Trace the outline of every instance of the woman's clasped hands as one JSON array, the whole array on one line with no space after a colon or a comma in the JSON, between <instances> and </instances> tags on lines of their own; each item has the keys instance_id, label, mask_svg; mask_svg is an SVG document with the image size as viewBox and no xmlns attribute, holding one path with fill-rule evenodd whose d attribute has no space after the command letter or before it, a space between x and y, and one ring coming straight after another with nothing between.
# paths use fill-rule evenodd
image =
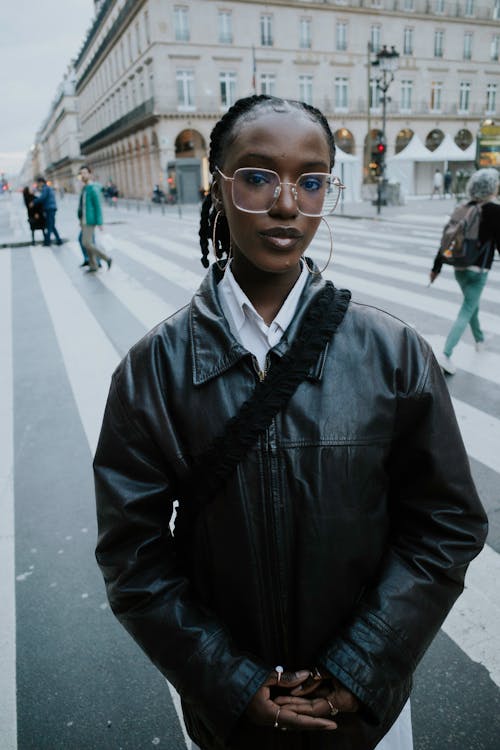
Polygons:
<instances>
[{"instance_id":1,"label":"woman's clasped hands","mask_svg":"<svg viewBox=\"0 0 500 750\"><path fill-rule=\"evenodd\" d=\"M317 669L312 672L308 670L284 671L281 667L277 667L268 676L262 687L255 693L246 710L246 717L256 725L273 727L280 730L321 731L329 731L338 728L334 717L341 712L352 713L358 710L358 702L354 695L331 675Z\"/></svg>"}]
</instances>

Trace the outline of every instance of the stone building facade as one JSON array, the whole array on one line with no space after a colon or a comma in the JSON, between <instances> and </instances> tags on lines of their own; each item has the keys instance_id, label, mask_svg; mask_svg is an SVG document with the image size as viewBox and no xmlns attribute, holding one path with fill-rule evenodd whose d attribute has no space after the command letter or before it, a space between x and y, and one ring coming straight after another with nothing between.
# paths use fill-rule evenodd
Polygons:
<instances>
[{"instance_id":1,"label":"stone building facade","mask_svg":"<svg viewBox=\"0 0 500 750\"><path fill-rule=\"evenodd\" d=\"M51 105L49 113L36 135L35 143L31 150L29 161L31 165L32 180L38 174L42 174L60 190L64 189L69 192L74 192L77 180L78 171L82 161L80 146L81 135L79 131L78 102L75 92L74 68L70 65Z\"/></svg>"},{"instance_id":2,"label":"stone building facade","mask_svg":"<svg viewBox=\"0 0 500 750\"><path fill-rule=\"evenodd\" d=\"M123 195L141 198L149 196L155 183L189 201L208 183L207 154L209 135L216 119L238 98L255 92L302 99L324 110L342 149L362 159L365 179L369 179L370 145L382 126L382 112L376 84L377 70L369 63L384 44L399 51L399 68L388 92L386 133L388 157L403 149L414 133L432 150L448 134L463 150L473 141L483 119L497 116L500 79L500 0L326 0L320 1L168 0L98 0L94 22L75 61L75 91L79 105L82 158L93 164L99 181L114 180Z\"/></svg>"}]
</instances>

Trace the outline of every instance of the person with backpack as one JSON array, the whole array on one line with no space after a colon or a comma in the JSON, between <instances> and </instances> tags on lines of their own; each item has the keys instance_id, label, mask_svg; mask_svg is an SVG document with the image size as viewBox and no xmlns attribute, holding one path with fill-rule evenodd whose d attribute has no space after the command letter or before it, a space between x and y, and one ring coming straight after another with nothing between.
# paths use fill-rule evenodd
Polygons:
<instances>
[{"instance_id":1,"label":"person with backpack","mask_svg":"<svg viewBox=\"0 0 500 750\"><path fill-rule=\"evenodd\" d=\"M484 345L484 334L479 323L479 310L480 298L487 281L489 271L492 265L495 249L500 253L500 205L497 201L499 182L499 174L495 168L484 168L475 172L468 181L466 188L468 202L458 205L444 229L440 248L436 254L429 281L433 283L439 274L444 263L454 266L454 274L463 294L463 301L456 320L448 334L442 354L437 359L445 373L452 375L456 373L456 366L451 357L453 350L469 324L474 338L476 350L480 351Z\"/></svg>"}]
</instances>

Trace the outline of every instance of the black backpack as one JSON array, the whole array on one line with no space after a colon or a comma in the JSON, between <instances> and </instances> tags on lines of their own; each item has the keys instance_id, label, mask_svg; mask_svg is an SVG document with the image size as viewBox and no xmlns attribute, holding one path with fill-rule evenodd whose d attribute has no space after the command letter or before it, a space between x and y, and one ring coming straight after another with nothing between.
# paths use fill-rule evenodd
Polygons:
<instances>
[{"instance_id":1,"label":"black backpack","mask_svg":"<svg viewBox=\"0 0 500 750\"><path fill-rule=\"evenodd\" d=\"M470 201L461 204L455 208L448 222L443 230L439 252L443 263L459 268L464 268L470 266L479 266L484 267L487 258L489 243L481 243L479 239L479 230L482 213L482 203Z\"/></svg>"}]
</instances>

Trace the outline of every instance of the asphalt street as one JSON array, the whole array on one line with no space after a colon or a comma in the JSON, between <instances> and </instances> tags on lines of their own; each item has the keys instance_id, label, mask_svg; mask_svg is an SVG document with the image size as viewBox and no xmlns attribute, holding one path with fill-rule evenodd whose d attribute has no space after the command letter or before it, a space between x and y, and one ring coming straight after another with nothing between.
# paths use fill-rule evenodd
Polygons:
<instances>
[{"instance_id":1,"label":"asphalt street","mask_svg":"<svg viewBox=\"0 0 500 750\"><path fill-rule=\"evenodd\" d=\"M164 212L133 203L105 210L106 231L115 258L111 270L88 275L83 272L77 239L76 201L71 195L61 201L56 221L65 242L61 247L32 246L20 195L0 196L0 564L2 572L0 584L0 750L145 750L152 747L179 750L190 748L180 716L179 698L112 616L94 559L96 532L91 465L111 373L128 348L151 327L186 303L203 278L197 242L198 207L167 207ZM487 546L470 568L465 591L418 668L411 702L415 750L500 750L500 455L500 266L495 263L481 305L483 327L488 337L486 351L476 353L469 332L456 349L457 374L447 380L475 478L491 522ZM354 299L381 307L412 324L439 351L458 308L460 296L451 271L445 270L434 286L428 287L428 272L452 201L423 200L383 209L379 218L371 204L347 205L332 220L335 259L325 275L339 286L351 288ZM328 235L320 231L310 253L321 267L328 257Z\"/></svg>"}]
</instances>

